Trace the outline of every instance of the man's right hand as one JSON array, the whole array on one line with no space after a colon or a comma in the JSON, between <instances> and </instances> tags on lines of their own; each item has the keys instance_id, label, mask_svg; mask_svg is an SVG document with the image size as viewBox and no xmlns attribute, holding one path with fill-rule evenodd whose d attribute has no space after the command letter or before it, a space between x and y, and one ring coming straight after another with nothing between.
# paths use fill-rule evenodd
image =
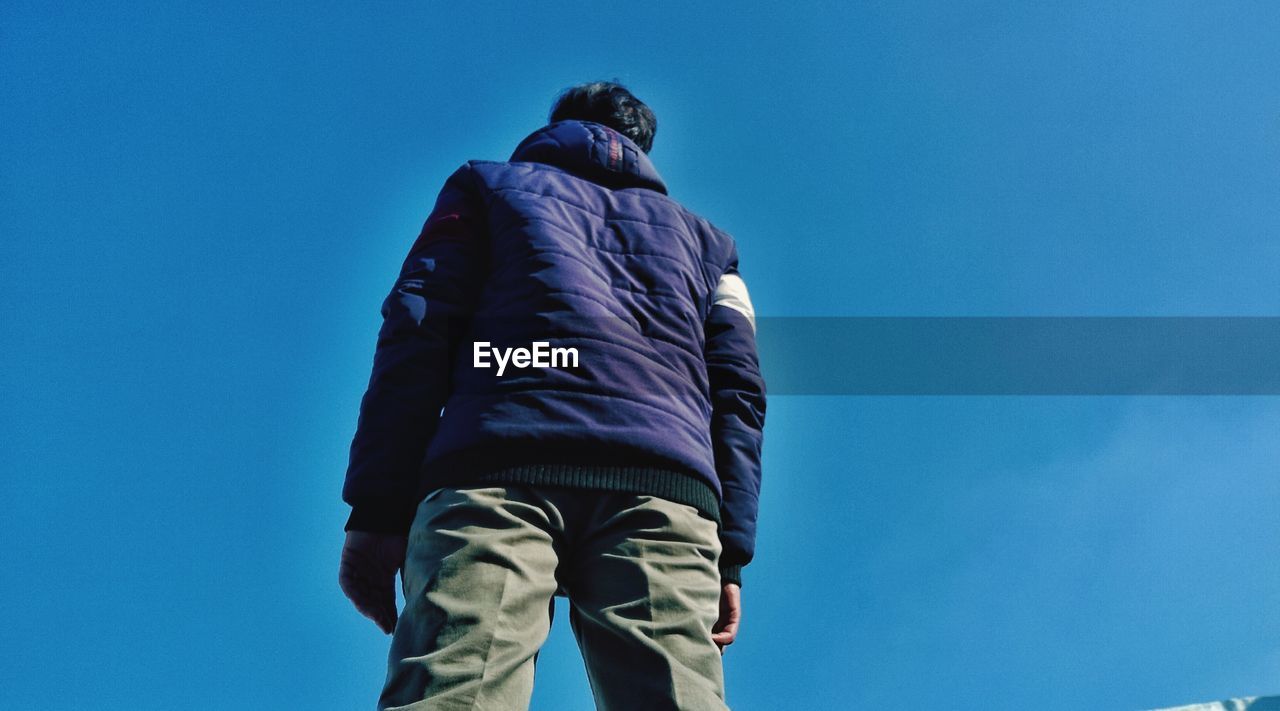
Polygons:
<instances>
[{"instance_id":1,"label":"man's right hand","mask_svg":"<svg viewBox=\"0 0 1280 711\"><path fill-rule=\"evenodd\" d=\"M357 610L375 622L384 633L391 634L394 630L397 619L395 592L395 577L404 564L408 537L348 530L341 556L339 574L339 584L344 593L354 604Z\"/></svg>"}]
</instances>

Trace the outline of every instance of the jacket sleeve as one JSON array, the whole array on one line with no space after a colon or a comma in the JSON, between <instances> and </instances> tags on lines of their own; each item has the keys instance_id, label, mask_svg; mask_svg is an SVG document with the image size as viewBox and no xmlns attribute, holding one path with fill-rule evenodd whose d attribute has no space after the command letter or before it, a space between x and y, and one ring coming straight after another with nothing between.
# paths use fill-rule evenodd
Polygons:
<instances>
[{"instance_id":1,"label":"jacket sleeve","mask_svg":"<svg viewBox=\"0 0 1280 711\"><path fill-rule=\"evenodd\" d=\"M741 584L741 570L753 559L761 475L761 455L766 399L765 385L760 372L756 349L754 312L743 280L738 272L736 256L720 279L712 298L712 304L706 324L706 357L712 406L712 438L716 469L722 488L721 581Z\"/></svg>"},{"instance_id":2,"label":"jacket sleeve","mask_svg":"<svg viewBox=\"0 0 1280 711\"><path fill-rule=\"evenodd\" d=\"M448 178L381 309L383 320L378 336L371 377L362 401L341 497L353 508L345 530L406 534L415 514L420 465L447 397L453 358L483 277L483 215L470 166L465 164Z\"/></svg>"}]
</instances>

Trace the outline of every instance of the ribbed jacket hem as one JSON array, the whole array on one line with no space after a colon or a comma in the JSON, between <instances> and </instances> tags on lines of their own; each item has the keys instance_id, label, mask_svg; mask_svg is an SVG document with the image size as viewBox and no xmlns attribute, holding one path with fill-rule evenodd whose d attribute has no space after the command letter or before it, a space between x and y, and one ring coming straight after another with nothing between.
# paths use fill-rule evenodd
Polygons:
<instances>
[{"instance_id":1,"label":"ribbed jacket hem","mask_svg":"<svg viewBox=\"0 0 1280 711\"><path fill-rule=\"evenodd\" d=\"M563 464L530 464L510 466L478 471L453 471L451 475L431 477L426 490L443 486L471 486L499 483L586 489L651 495L695 507L704 516L716 522L718 530L721 525L718 497L709 485L696 476L677 471L645 466L622 466Z\"/></svg>"}]
</instances>

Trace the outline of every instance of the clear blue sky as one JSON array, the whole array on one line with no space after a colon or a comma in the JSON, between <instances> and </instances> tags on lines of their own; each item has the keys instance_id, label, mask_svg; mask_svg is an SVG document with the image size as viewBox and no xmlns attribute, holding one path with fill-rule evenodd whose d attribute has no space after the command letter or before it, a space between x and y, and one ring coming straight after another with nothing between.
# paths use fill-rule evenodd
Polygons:
<instances>
[{"instance_id":1,"label":"clear blue sky","mask_svg":"<svg viewBox=\"0 0 1280 711\"><path fill-rule=\"evenodd\" d=\"M661 123L652 157L676 197L735 235L758 312L773 315L1280 315L1280 9L1268 2L719 4L635 3L259 3L5 3L0 10L0 421L4 434L0 563L0 687L6 708L79 709L371 708L384 673L388 641L341 597L335 575L346 510L339 497L348 445L370 366L381 302L443 179L467 158L501 159L542 121L557 89L587 79L619 77L655 108ZM774 397L769 406L758 558L744 576L745 624L725 663L734 709L831 708L1131 709L1280 691L1280 399L1268 397ZM589 692L562 606L538 671L534 709L590 709Z\"/></svg>"}]
</instances>

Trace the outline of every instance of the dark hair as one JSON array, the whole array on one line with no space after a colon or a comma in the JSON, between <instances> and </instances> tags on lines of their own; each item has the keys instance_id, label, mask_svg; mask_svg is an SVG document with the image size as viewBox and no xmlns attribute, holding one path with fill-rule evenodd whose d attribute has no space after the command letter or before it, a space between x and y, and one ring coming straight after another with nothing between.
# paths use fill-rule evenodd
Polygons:
<instances>
[{"instance_id":1,"label":"dark hair","mask_svg":"<svg viewBox=\"0 0 1280 711\"><path fill-rule=\"evenodd\" d=\"M598 81L570 87L561 92L554 104L550 114L550 122L572 119L596 122L614 129L631 139L646 153L650 151L657 128L657 120L652 110L623 86L615 82Z\"/></svg>"}]
</instances>

